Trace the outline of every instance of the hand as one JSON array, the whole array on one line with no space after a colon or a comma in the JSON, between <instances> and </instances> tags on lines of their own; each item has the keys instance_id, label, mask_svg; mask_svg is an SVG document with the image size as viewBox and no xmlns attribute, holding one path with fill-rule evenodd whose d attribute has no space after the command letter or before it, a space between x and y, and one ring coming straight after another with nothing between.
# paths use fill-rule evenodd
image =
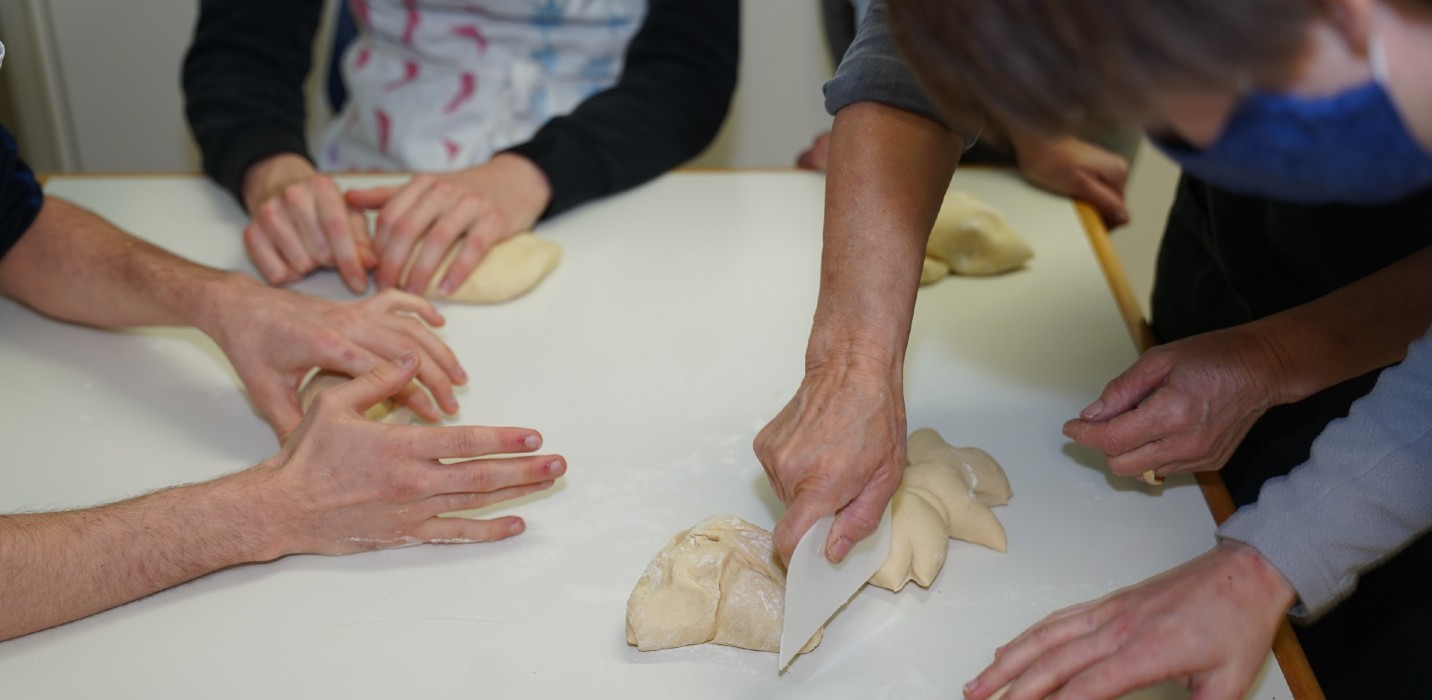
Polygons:
<instances>
[{"instance_id":1,"label":"hand","mask_svg":"<svg viewBox=\"0 0 1432 700\"><path fill-rule=\"evenodd\" d=\"M825 171L828 165L829 157L829 147L830 131L825 131L816 136L809 147L799 154L795 164L797 168L818 171Z\"/></svg>"},{"instance_id":2,"label":"hand","mask_svg":"<svg viewBox=\"0 0 1432 700\"><path fill-rule=\"evenodd\" d=\"M1002 700L1029 700L1049 697L1094 700L1119 697L1136 689L1171 680L1187 686L1198 700L1238 700L1247 690L1267 656L1278 625L1296 597L1291 585L1254 549L1238 542L1223 541L1216 548L1177 568L1094 601L1055 612L997 651L994 662L965 687L965 698L984 700L1006 685L1010 685Z\"/></svg>"},{"instance_id":3,"label":"hand","mask_svg":"<svg viewBox=\"0 0 1432 700\"><path fill-rule=\"evenodd\" d=\"M415 410L424 420L435 422L441 419L438 407L451 414L458 409L452 386L464 384L467 378L454 353L419 318L431 326L442 326L445 320L427 300L390 289L362 301L342 303L311 297L297 292L264 286L236 272L229 281L230 289L201 328L217 342L248 389L253 401L283 439L302 419L297 392L304 377L315 367L355 376L365 374L385 360L414 351L422 360L418 378L432 395L432 399L414 384L395 391L399 402Z\"/></svg>"},{"instance_id":4,"label":"hand","mask_svg":"<svg viewBox=\"0 0 1432 700\"><path fill-rule=\"evenodd\" d=\"M293 553L340 554L429 543L462 543L501 540L523 531L523 520L514 516L485 520L436 517L444 513L479 508L546 489L566 471L562 457L533 455L440 463L440 458L464 458L495 454L531 453L542 444L539 433L523 428L393 426L365 420L363 412L406 387L420 373L417 355L407 354L397 362L381 362L369 374L319 393L310 412L275 456L245 473L260 491L251 502L263 511L272 544L269 559Z\"/></svg>"},{"instance_id":5,"label":"hand","mask_svg":"<svg viewBox=\"0 0 1432 700\"><path fill-rule=\"evenodd\" d=\"M1151 348L1127 370L1108 383L1100 397L1063 426L1064 434L1081 444L1104 453L1114 474L1133 476L1152 470L1160 477L1182 472L1217 470L1223 466L1254 423L1272 406L1285 402L1281 379L1288 374L1273 344L1252 326L1240 326L1194 336Z\"/></svg>"},{"instance_id":6,"label":"hand","mask_svg":"<svg viewBox=\"0 0 1432 700\"><path fill-rule=\"evenodd\" d=\"M244 242L250 258L270 283L279 285L291 283L322 267L337 267L344 282L356 294L367 289L367 270L378 264L362 211L347 206L335 182L328 176L318 174L306 159L289 153L270 157L251 166L245 175L244 199L253 219L244 232Z\"/></svg>"},{"instance_id":7,"label":"hand","mask_svg":"<svg viewBox=\"0 0 1432 700\"><path fill-rule=\"evenodd\" d=\"M773 542L780 556L787 563L801 537L821 517L835 512L836 518L824 550L829 561L841 562L854 544L873 533L900 482L905 460L906 421L899 369L875 369L837 362L810 369L793 399L758 434L753 446L776 493L788 506L773 531Z\"/></svg>"},{"instance_id":8,"label":"hand","mask_svg":"<svg viewBox=\"0 0 1432 700\"><path fill-rule=\"evenodd\" d=\"M376 280L382 290L399 286L414 294L425 295L435 274L448 251L457 248L457 255L439 285L439 294L449 296L464 282L492 246L532 227L546 208L551 196L546 177L534 164L520 156L503 153L483 165L452 173L415 176L407 185L348 191L345 201L355 208L378 211L374 242L380 255ZM404 279L404 269L412 261ZM421 250L414 255L421 241Z\"/></svg>"},{"instance_id":9,"label":"hand","mask_svg":"<svg viewBox=\"0 0 1432 700\"><path fill-rule=\"evenodd\" d=\"M1106 225L1111 229L1127 223L1130 219L1123 199L1129 165L1122 156L1073 137L1052 140L1011 135L1021 173L1032 184L1055 193L1087 201L1099 211Z\"/></svg>"}]
</instances>

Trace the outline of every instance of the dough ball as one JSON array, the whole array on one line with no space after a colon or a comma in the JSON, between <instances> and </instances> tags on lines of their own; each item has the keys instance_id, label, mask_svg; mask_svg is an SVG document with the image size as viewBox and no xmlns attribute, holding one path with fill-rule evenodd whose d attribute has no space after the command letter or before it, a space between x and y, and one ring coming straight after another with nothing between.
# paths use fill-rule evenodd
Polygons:
<instances>
[{"instance_id":1,"label":"dough ball","mask_svg":"<svg viewBox=\"0 0 1432 700\"><path fill-rule=\"evenodd\" d=\"M943 262L927 255L924 259L920 279L920 285L927 285L941 280L950 274L950 267Z\"/></svg>"},{"instance_id":2,"label":"dough ball","mask_svg":"<svg viewBox=\"0 0 1432 700\"><path fill-rule=\"evenodd\" d=\"M989 506L1007 503L1012 494L1006 476L995 460L979 448L956 448L949 445L933 430L926 428L913 432L908 441L907 453L910 461L892 501L892 538L890 555L869 583L896 592L911 580L924 587L931 585L943 567L951 537L977 544L1002 552L1007 548L1005 531Z\"/></svg>"},{"instance_id":3,"label":"dough ball","mask_svg":"<svg viewBox=\"0 0 1432 700\"><path fill-rule=\"evenodd\" d=\"M954 273L964 275L992 275L1007 272L1023 266L1033 255L1033 251L997 210L967 192L949 191L946 195L927 244L927 255L945 263Z\"/></svg>"},{"instance_id":4,"label":"dough ball","mask_svg":"<svg viewBox=\"0 0 1432 700\"><path fill-rule=\"evenodd\" d=\"M907 443L907 463L938 462L956 464L962 470L964 479L983 503L990 506L1002 505L1008 502L1012 496L1012 491L1006 475L993 457L983 450L975 447L954 447L945 442L934 429L922 428L910 434Z\"/></svg>"},{"instance_id":5,"label":"dough ball","mask_svg":"<svg viewBox=\"0 0 1432 700\"><path fill-rule=\"evenodd\" d=\"M349 377L337 373L321 370L310 375L306 383L300 388L299 395L301 411L306 414L310 405L319 393L328 388L350 381ZM407 425L414 423L417 417L409 408L399 405L390 398L369 409L365 414L366 419L390 424Z\"/></svg>"},{"instance_id":6,"label":"dough ball","mask_svg":"<svg viewBox=\"0 0 1432 700\"><path fill-rule=\"evenodd\" d=\"M430 298L445 299L449 301L479 304L505 302L521 296L537 286L557 265L561 257L561 248L557 244L528 233L522 233L492 247L465 281L449 297L442 297L438 290L440 282L456 256L457 248L450 250L433 277L426 294ZM409 262L409 268L421 248L419 244ZM403 279L408 274L405 268Z\"/></svg>"},{"instance_id":7,"label":"dough ball","mask_svg":"<svg viewBox=\"0 0 1432 700\"><path fill-rule=\"evenodd\" d=\"M771 533L735 516L711 516L673 537L653 558L627 600L627 641L644 652L705 643L713 643L761 651L779 652L784 606L785 572L772 547ZM823 632L819 631L799 653L805 653L818 645Z\"/></svg>"}]
</instances>

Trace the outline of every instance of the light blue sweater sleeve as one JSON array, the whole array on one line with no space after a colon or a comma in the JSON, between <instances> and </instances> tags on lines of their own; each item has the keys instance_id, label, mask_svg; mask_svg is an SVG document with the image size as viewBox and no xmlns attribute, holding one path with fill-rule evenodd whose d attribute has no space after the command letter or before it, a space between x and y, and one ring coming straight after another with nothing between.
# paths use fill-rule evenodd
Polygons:
<instances>
[{"instance_id":1,"label":"light blue sweater sleeve","mask_svg":"<svg viewBox=\"0 0 1432 700\"><path fill-rule=\"evenodd\" d=\"M1347 417L1332 422L1313 443L1309 460L1286 475L1264 483L1256 503L1241 508L1217 530L1220 537L1252 545L1282 573L1301 598L1292 615L1310 620L1320 617L1353 591L1359 575L1400 551L1432 528L1432 336L1432 332L1412 344L1405 361L1382 372L1372 392L1353 404Z\"/></svg>"}]
</instances>

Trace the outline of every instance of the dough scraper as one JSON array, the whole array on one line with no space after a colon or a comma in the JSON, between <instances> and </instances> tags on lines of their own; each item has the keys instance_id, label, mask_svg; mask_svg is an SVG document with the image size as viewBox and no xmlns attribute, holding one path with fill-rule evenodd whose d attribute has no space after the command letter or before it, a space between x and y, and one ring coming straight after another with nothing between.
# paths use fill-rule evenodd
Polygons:
<instances>
[{"instance_id":1,"label":"dough scraper","mask_svg":"<svg viewBox=\"0 0 1432 700\"><path fill-rule=\"evenodd\" d=\"M778 673L787 669L798 652L860 589L888 558L891 541L891 507L888 503L877 528L873 534L855 545L840 564L831 564L825 557L825 544L834 521L834 515L822 517L802 536L792 555L787 573L783 625L780 645Z\"/></svg>"}]
</instances>

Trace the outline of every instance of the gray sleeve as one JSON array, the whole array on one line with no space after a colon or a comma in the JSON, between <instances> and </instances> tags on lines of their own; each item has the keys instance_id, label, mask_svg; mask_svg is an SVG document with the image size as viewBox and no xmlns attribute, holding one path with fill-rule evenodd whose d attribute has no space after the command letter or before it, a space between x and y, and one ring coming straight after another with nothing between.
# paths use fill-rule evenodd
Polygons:
<instances>
[{"instance_id":1,"label":"gray sleeve","mask_svg":"<svg viewBox=\"0 0 1432 700\"><path fill-rule=\"evenodd\" d=\"M1282 573L1299 595L1300 603L1292 612L1297 617L1313 620L1332 608L1355 589L1358 576L1403 549L1432 527L1432 336L1432 332L1412 344L1403 363L1383 371L1373 391L1352 405L1348 417L1332 422L1313 443L1309 460L1286 475L1266 482L1256 502L1239 510L1218 529L1218 536L1252 545Z\"/></svg>"},{"instance_id":2,"label":"gray sleeve","mask_svg":"<svg viewBox=\"0 0 1432 700\"><path fill-rule=\"evenodd\" d=\"M897 51L884 0L875 0L861 21L854 40L842 59L833 78L824 85L826 111L833 115L842 108L856 102L873 101L920 115L948 126L954 127L930 102L908 65L902 60ZM974 143L982 125L972 124L959 129L964 136L967 146Z\"/></svg>"}]
</instances>

